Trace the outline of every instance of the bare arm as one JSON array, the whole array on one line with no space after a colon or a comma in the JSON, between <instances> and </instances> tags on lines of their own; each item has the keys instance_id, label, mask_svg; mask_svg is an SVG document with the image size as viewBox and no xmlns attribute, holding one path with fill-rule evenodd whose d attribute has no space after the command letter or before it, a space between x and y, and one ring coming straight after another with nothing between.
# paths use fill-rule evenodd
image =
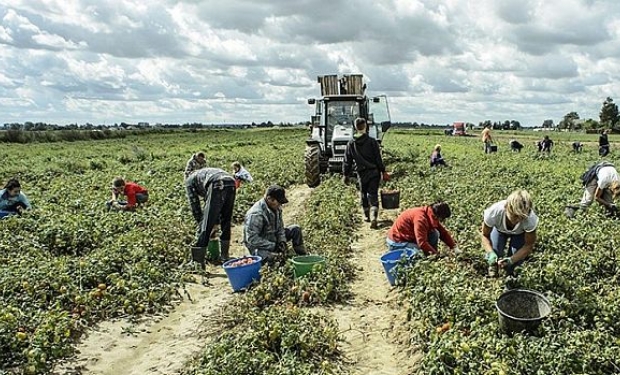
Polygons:
<instances>
[{"instance_id":1,"label":"bare arm","mask_svg":"<svg viewBox=\"0 0 620 375\"><path fill-rule=\"evenodd\" d=\"M536 230L530 232L525 232L525 242L524 246L517 251L511 258L513 263L516 263L526 258L530 255L533 250L537 237Z\"/></svg>"},{"instance_id":2,"label":"bare arm","mask_svg":"<svg viewBox=\"0 0 620 375\"><path fill-rule=\"evenodd\" d=\"M490 236L491 236L492 228L487 225L483 222L482 224L481 233L481 238L482 246L486 253L490 253L493 252L492 242Z\"/></svg>"},{"instance_id":3,"label":"bare arm","mask_svg":"<svg viewBox=\"0 0 620 375\"><path fill-rule=\"evenodd\" d=\"M601 188L597 186L594 196L596 201L602 205L608 208L611 208L612 204L613 203L609 203L602 199L604 189L599 189Z\"/></svg>"}]
</instances>

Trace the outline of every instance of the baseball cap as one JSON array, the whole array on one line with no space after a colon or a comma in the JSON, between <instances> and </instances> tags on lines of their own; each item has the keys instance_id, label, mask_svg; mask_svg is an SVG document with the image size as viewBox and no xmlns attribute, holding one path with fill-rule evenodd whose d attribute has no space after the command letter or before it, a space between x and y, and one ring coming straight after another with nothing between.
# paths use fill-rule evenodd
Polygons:
<instances>
[{"instance_id":1,"label":"baseball cap","mask_svg":"<svg viewBox=\"0 0 620 375\"><path fill-rule=\"evenodd\" d=\"M271 197L277 200L280 204L284 204L289 202L285 196L285 189L278 185L273 185L267 188L266 195Z\"/></svg>"}]
</instances>

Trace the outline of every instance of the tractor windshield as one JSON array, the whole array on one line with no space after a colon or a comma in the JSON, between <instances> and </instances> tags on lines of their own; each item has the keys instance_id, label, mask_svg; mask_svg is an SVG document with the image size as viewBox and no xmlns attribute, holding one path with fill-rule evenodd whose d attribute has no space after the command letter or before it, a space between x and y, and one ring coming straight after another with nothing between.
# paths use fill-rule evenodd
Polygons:
<instances>
[{"instance_id":1,"label":"tractor windshield","mask_svg":"<svg viewBox=\"0 0 620 375\"><path fill-rule=\"evenodd\" d=\"M360 116L360 112L359 105L356 101L331 101L327 103L327 124L328 128L333 129L337 125L347 125L352 126L356 118Z\"/></svg>"}]
</instances>

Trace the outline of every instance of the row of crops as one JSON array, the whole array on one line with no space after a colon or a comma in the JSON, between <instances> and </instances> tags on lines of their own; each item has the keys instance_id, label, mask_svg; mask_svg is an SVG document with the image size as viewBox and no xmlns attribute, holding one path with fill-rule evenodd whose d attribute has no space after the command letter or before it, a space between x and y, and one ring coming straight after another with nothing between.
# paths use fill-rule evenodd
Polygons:
<instances>
[{"instance_id":1,"label":"row of crops","mask_svg":"<svg viewBox=\"0 0 620 375\"><path fill-rule=\"evenodd\" d=\"M20 145L5 145L0 153L4 162L0 170L2 180L17 176L35 209L21 217L2 220L0 238L0 371L35 373L48 371L56 360L72 354L72 346L93 323L116 317L135 317L170 309L181 297L179 291L182 286L194 231L194 224L186 202L182 171L188 158L196 151L205 150L210 165L229 170L231 162L238 160L251 170L257 182L244 187L237 196L235 216L238 221L255 200L262 196L266 185L277 182L287 186L300 180L303 172L293 166L303 151L296 146L304 136L294 131L271 131L253 132L216 131L207 133L179 133L107 141ZM112 178L118 175L147 187L152 198L148 207L133 214L108 212L104 209Z\"/></svg>"},{"instance_id":2,"label":"row of crops","mask_svg":"<svg viewBox=\"0 0 620 375\"><path fill-rule=\"evenodd\" d=\"M411 138L407 133L390 133L388 147L402 153L412 150L428 149L430 144L440 143L452 169L428 170L426 155L413 155L414 163L397 163L393 166L402 176L393 184L401 190L401 207L409 207L445 198L452 206L453 216L446 222L465 252L457 257L447 254L416 263L407 275L407 285L400 290L410 318L411 344L426 353L417 370L424 374L551 374L620 374L620 318L618 272L618 243L619 222L605 218L600 207L592 207L587 215L571 220L563 215L564 205L578 201L581 195L580 174L599 158L594 147L581 154L570 153L570 143L557 145L551 156L540 156L531 146L518 155L506 151L493 155L482 155L479 140L447 137ZM494 303L504 290L505 279L488 279L478 234L482 219L482 211L491 204L506 197L516 188L525 188L532 194L536 211L539 216L538 241L532 256L521 268L517 286L542 292L551 302L552 314L534 335L516 334L511 336L501 332ZM613 154L611 160L619 160Z\"/></svg>"}]
</instances>

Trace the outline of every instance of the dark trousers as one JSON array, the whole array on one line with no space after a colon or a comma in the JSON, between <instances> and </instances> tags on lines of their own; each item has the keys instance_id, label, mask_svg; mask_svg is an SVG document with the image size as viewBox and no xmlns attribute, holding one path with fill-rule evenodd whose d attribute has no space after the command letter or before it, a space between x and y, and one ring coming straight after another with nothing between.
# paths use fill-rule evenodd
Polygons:
<instances>
[{"instance_id":1,"label":"dark trousers","mask_svg":"<svg viewBox=\"0 0 620 375\"><path fill-rule=\"evenodd\" d=\"M362 207L366 208L373 207L378 207L378 192L380 181L380 174L375 170L373 171L358 173L358 177L360 193L360 199Z\"/></svg>"},{"instance_id":2,"label":"dark trousers","mask_svg":"<svg viewBox=\"0 0 620 375\"><path fill-rule=\"evenodd\" d=\"M231 228L232 218L236 194L234 180L230 179L230 184L219 182L212 184L208 187L205 202L202 219L199 225L196 247L207 247L211 233L215 225L219 224L221 230L220 241L230 241L231 235Z\"/></svg>"},{"instance_id":3,"label":"dark trousers","mask_svg":"<svg viewBox=\"0 0 620 375\"><path fill-rule=\"evenodd\" d=\"M604 145L599 147L599 155L602 157L609 155L610 149L609 145Z\"/></svg>"}]
</instances>

